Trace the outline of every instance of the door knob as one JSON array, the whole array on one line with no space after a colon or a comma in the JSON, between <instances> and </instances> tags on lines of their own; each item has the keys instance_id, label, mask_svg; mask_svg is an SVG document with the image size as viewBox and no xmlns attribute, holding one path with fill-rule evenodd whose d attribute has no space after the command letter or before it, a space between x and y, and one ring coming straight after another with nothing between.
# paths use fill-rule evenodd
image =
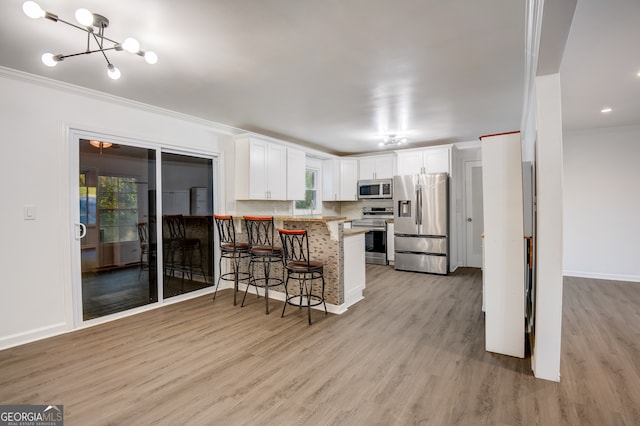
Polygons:
<instances>
[{"instance_id":1,"label":"door knob","mask_svg":"<svg viewBox=\"0 0 640 426\"><path fill-rule=\"evenodd\" d=\"M467 218L467 222L472 222L472 218Z\"/></svg>"}]
</instances>

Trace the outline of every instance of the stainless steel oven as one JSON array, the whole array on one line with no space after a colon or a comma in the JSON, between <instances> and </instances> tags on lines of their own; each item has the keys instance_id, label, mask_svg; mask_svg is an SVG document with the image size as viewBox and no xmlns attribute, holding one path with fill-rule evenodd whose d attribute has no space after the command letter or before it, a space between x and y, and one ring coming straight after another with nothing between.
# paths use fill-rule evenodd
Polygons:
<instances>
[{"instance_id":1,"label":"stainless steel oven","mask_svg":"<svg viewBox=\"0 0 640 426\"><path fill-rule=\"evenodd\" d=\"M387 220L393 218L393 207L365 207L363 210L363 218L352 221L352 228L367 228L368 230L365 235L365 262L372 264L388 265L387 254Z\"/></svg>"}]
</instances>

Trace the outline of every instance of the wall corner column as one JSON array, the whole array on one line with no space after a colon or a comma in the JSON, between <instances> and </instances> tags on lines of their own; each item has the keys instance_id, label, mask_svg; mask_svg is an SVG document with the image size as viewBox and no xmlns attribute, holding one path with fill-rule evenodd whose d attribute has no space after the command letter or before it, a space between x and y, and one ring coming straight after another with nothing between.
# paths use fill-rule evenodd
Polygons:
<instances>
[{"instance_id":1,"label":"wall corner column","mask_svg":"<svg viewBox=\"0 0 640 426\"><path fill-rule=\"evenodd\" d=\"M535 340L532 359L532 367L535 377L553 381L560 381L563 275L563 164L562 131L561 88L559 73L536 77L537 119L536 163L537 222L536 227L537 259Z\"/></svg>"}]
</instances>

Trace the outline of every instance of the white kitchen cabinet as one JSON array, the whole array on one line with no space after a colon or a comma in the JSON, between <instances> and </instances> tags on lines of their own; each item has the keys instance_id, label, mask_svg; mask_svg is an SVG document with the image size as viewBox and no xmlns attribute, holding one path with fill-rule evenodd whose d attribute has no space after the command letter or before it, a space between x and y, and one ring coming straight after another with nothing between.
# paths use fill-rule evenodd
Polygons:
<instances>
[{"instance_id":1,"label":"white kitchen cabinet","mask_svg":"<svg viewBox=\"0 0 640 426\"><path fill-rule=\"evenodd\" d=\"M254 137L246 136L235 138L235 163L236 199L243 200L286 200L286 175L286 147L278 144L265 141Z\"/></svg>"},{"instance_id":2,"label":"white kitchen cabinet","mask_svg":"<svg viewBox=\"0 0 640 426\"><path fill-rule=\"evenodd\" d=\"M357 201L357 196L358 164L358 160L354 159L330 159L323 161L323 201Z\"/></svg>"},{"instance_id":3,"label":"white kitchen cabinet","mask_svg":"<svg viewBox=\"0 0 640 426\"><path fill-rule=\"evenodd\" d=\"M372 157L364 157L359 159L359 178L360 180L393 178L394 174L394 156L374 156Z\"/></svg>"},{"instance_id":4,"label":"white kitchen cabinet","mask_svg":"<svg viewBox=\"0 0 640 426\"><path fill-rule=\"evenodd\" d=\"M420 150L411 150L397 151L397 175L407 175L429 173L438 173L443 172L450 173L450 156L451 146L445 146L447 147L428 148Z\"/></svg>"},{"instance_id":5,"label":"white kitchen cabinet","mask_svg":"<svg viewBox=\"0 0 640 426\"><path fill-rule=\"evenodd\" d=\"M343 240L344 258L344 304L347 308L364 298L363 293L366 287L365 241L365 235L362 233L346 235Z\"/></svg>"},{"instance_id":6,"label":"white kitchen cabinet","mask_svg":"<svg viewBox=\"0 0 640 426\"><path fill-rule=\"evenodd\" d=\"M387 223L387 259L390 264L393 264L395 261L394 230L394 223Z\"/></svg>"},{"instance_id":7,"label":"white kitchen cabinet","mask_svg":"<svg viewBox=\"0 0 640 426\"><path fill-rule=\"evenodd\" d=\"M287 177L286 175L287 184L286 188L287 194L286 196L287 200L305 200L305 190L306 156L303 150L288 147L287 150Z\"/></svg>"}]
</instances>

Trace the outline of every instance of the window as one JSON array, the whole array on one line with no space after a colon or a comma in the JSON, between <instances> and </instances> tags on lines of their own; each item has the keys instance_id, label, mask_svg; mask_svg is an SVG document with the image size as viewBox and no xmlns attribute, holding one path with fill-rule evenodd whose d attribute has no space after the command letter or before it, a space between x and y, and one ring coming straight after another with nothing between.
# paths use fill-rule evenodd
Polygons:
<instances>
[{"instance_id":1,"label":"window","mask_svg":"<svg viewBox=\"0 0 640 426\"><path fill-rule=\"evenodd\" d=\"M130 177L98 176L98 192L97 203L99 212L100 228L100 242L106 243L111 242L115 242L134 241L138 239L137 231L138 213L138 199L136 178Z\"/></svg>"},{"instance_id":2,"label":"window","mask_svg":"<svg viewBox=\"0 0 640 426\"><path fill-rule=\"evenodd\" d=\"M307 167L305 175L305 200L297 201L295 203L295 209L302 211L299 213L310 212L315 213L321 209L318 196L319 192L318 189L319 169L311 167Z\"/></svg>"},{"instance_id":3,"label":"window","mask_svg":"<svg viewBox=\"0 0 640 426\"><path fill-rule=\"evenodd\" d=\"M87 173L81 173L79 177L80 218L80 222L86 225L96 225L96 186L91 187L87 186Z\"/></svg>"}]
</instances>

